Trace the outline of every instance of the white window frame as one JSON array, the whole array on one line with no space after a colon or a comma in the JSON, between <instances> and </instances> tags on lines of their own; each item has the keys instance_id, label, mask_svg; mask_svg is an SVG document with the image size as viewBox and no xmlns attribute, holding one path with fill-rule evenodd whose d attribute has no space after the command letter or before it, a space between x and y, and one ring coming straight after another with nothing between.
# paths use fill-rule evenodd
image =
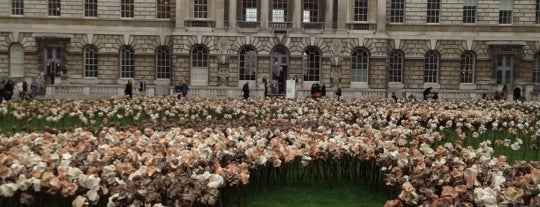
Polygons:
<instances>
[{"instance_id":1,"label":"white window frame","mask_svg":"<svg viewBox=\"0 0 540 207\"><path fill-rule=\"evenodd\" d=\"M120 74L120 78L134 78L135 70L134 49L130 46L127 45L122 47L120 56L121 68Z\"/></svg>"},{"instance_id":2,"label":"white window frame","mask_svg":"<svg viewBox=\"0 0 540 207\"><path fill-rule=\"evenodd\" d=\"M431 50L426 53L425 58L424 79L424 83L433 84L437 84L438 82L438 78L440 63L440 57L439 53L433 50Z\"/></svg>"},{"instance_id":3,"label":"white window frame","mask_svg":"<svg viewBox=\"0 0 540 207\"><path fill-rule=\"evenodd\" d=\"M9 77L23 77L25 76L24 65L24 48L21 44L17 43L13 43L9 48Z\"/></svg>"},{"instance_id":4,"label":"white window frame","mask_svg":"<svg viewBox=\"0 0 540 207\"><path fill-rule=\"evenodd\" d=\"M476 56L474 52L472 51L466 51L462 54L461 59L461 64L460 79L460 83L469 84L473 84L475 79L476 63Z\"/></svg>"},{"instance_id":5,"label":"white window frame","mask_svg":"<svg viewBox=\"0 0 540 207\"><path fill-rule=\"evenodd\" d=\"M171 63L171 56L170 51L167 47L163 46L156 48L156 79L170 79Z\"/></svg>"},{"instance_id":6,"label":"white window frame","mask_svg":"<svg viewBox=\"0 0 540 207\"><path fill-rule=\"evenodd\" d=\"M98 49L93 45L86 45L84 49L84 64L83 62L84 68L84 77L97 78L98 76Z\"/></svg>"},{"instance_id":7,"label":"white window frame","mask_svg":"<svg viewBox=\"0 0 540 207\"><path fill-rule=\"evenodd\" d=\"M355 48L351 54L352 58L351 65L351 82L358 82L367 83L369 79L369 62L370 56L368 50L365 49L367 48Z\"/></svg>"},{"instance_id":8,"label":"white window frame","mask_svg":"<svg viewBox=\"0 0 540 207\"><path fill-rule=\"evenodd\" d=\"M11 0L12 4L11 14L14 15L24 15L24 0Z\"/></svg>"}]
</instances>

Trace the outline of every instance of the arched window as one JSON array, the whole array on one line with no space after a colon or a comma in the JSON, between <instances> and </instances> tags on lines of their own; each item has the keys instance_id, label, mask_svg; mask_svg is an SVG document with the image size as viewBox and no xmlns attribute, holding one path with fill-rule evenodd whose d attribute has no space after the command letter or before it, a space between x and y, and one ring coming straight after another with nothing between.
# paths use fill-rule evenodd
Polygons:
<instances>
[{"instance_id":1,"label":"arched window","mask_svg":"<svg viewBox=\"0 0 540 207\"><path fill-rule=\"evenodd\" d=\"M540 53L537 53L535 56L535 67L533 72L533 76L534 90L536 91L540 91Z\"/></svg>"},{"instance_id":2,"label":"arched window","mask_svg":"<svg viewBox=\"0 0 540 207\"><path fill-rule=\"evenodd\" d=\"M156 75L157 79L169 79L170 77L171 57L168 48L164 46L160 47L158 47L156 51Z\"/></svg>"},{"instance_id":3,"label":"arched window","mask_svg":"<svg viewBox=\"0 0 540 207\"><path fill-rule=\"evenodd\" d=\"M388 79L389 82L396 82L401 83L402 81L403 70L404 62L404 57L403 53L399 50L395 50L393 51L392 51L389 57Z\"/></svg>"},{"instance_id":4,"label":"arched window","mask_svg":"<svg viewBox=\"0 0 540 207\"><path fill-rule=\"evenodd\" d=\"M320 80L321 58L321 53L318 48L314 47L307 47L303 54L304 74L304 81L318 81Z\"/></svg>"},{"instance_id":5,"label":"arched window","mask_svg":"<svg viewBox=\"0 0 540 207\"><path fill-rule=\"evenodd\" d=\"M192 48L191 53L191 67L192 65L191 74L191 84L194 85L198 85L203 86L208 85L208 52L207 48L203 45L196 45Z\"/></svg>"},{"instance_id":6,"label":"arched window","mask_svg":"<svg viewBox=\"0 0 540 207\"><path fill-rule=\"evenodd\" d=\"M461 83L474 83L475 68L476 58L475 53L472 51L465 51L461 56L461 70L460 77Z\"/></svg>"},{"instance_id":7,"label":"arched window","mask_svg":"<svg viewBox=\"0 0 540 207\"><path fill-rule=\"evenodd\" d=\"M98 77L98 52L97 48L93 45L86 45L84 49L84 76L87 77Z\"/></svg>"},{"instance_id":8,"label":"arched window","mask_svg":"<svg viewBox=\"0 0 540 207\"><path fill-rule=\"evenodd\" d=\"M369 57L369 55L368 51L364 48L356 48L352 53L352 59L351 78L351 82L368 82Z\"/></svg>"},{"instance_id":9,"label":"arched window","mask_svg":"<svg viewBox=\"0 0 540 207\"><path fill-rule=\"evenodd\" d=\"M426 83L437 83L438 81L439 58L439 54L435 51L431 50L426 53L425 57L425 61L424 82Z\"/></svg>"},{"instance_id":10,"label":"arched window","mask_svg":"<svg viewBox=\"0 0 540 207\"><path fill-rule=\"evenodd\" d=\"M121 48L121 78L134 78L134 72L135 68L134 61L134 51L132 47L127 45Z\"/></svg>"},{"instance_id":11,"label":"arched window","mask_svg":"<svg viewBox=\"0 0 540 207\"><path fill-rule=\"evenodd\" d=\"M17 43L15 43L10 46L9 50L10 54L9 59L9 66L10 70L9 75L11 77L24 77L25 73L24 72L24 49L21 44Z\"/></svg>"},{"instance_id":12,"label":"arched window","mask_svg":"<svg viewBox=\"0 0 540 207\"><path fill-rule=\"evenodd\" d=\"M255 76L257 67L257 54L255 49L251 46L245 46L240 49L239 54L239 79L242 80L255 80Z\"/></svg>"}]
</instances>

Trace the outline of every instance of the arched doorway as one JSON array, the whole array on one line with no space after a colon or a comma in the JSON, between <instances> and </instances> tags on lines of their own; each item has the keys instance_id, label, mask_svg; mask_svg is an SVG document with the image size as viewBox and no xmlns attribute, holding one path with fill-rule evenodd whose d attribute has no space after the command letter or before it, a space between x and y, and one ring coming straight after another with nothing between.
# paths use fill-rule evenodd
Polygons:
<instances>
[{"instance_id":1,"label":"arched doorway","mask_svg":"<svg viewBox=\"0 0 540 207\"><path fill-rule=\"evenodd\" d=\"M281 46L277 46L272 50L271 57L271 71L270 78L271 76L270 87L270 93L273 95L281 94L285 94L286 85L286 80L289 79L289 55L288 51L285 47Z\"/></svg>"}]
</instances>

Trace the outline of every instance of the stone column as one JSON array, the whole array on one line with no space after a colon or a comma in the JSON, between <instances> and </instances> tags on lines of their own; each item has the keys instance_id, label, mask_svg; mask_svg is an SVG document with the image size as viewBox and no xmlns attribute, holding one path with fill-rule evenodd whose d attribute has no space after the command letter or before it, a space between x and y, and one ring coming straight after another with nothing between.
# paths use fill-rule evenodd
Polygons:
<instances>
[{"instance_id":1,"label":"stone column","mask_svg":"<svg viewBox=\"0 0 540 207\"><path fill-rule=\"evenodd\" d=\"M328 0L324 1L326 2L324 14L325 14L324 25L325 30L333 30L333 0Z\"/></svg>"},{"instance_id":2,"label":"stone column","mask_svg":"<svg viewBox=\"0 0 540 207\"><path fill-rule=\"evenodd\" d=\"M269 0L260 0L261 4L260 9L261 7L261 12L260 27L266 29L268 28L269 16Z\"/></svg>"},{"instance_id":3,"label":"stone column","mask_svg":"<svg viewBox=\"0 0 540 207\"><path fill-rule=\"evenodd\" d=\"M216 25L214 26L217 28L224 28L224 18L221 17L223 16L217 16L220 14L224 14L224 12L226 8L224 8L225 6L225 1L223 0L216 0L215 2L213 20L214 20Z\"/></svg>"},{"instance_id":4,"label":"stone column","mask_svg":"<svg viewBox=\"0 0 540 207\"><path fill-rule=\"evenodd\" d=\"M378 2L377 7L377 20L376 18L377 26L377 32L386 32L386 1L376 1Z\"/></svg>"},{"instance_id":5,"label":"stone column","mask_svg":"<svg viewBox=\"0 0 540 207\"><path fill-rule=\"evenodd\" d=\"M237 0L230 0L229 3L229 27L230 29L234 29L236 28L237 18Z\"/></svg>"},{"instance_id":6,"label":"stone column","mask_svg":"<svg viewBox=\"0 0 540 207\"><path fill-rule=\"evenodd\" d=\"M301 6L302 8L302 0L294 0L293 15L292 23L293 29L294 30L299 30L301 29L302 11Z\"/></svg>"},{"instance_id":7,"label":"stone column","mask_svg":"<svg viewBox=\"0 0 540 207\"><path fill-rule=\"evenodd\" d=\"M185 8L184 10L185 4L185 0L176 0L176 17L175 21L177 29L178 28L184 28L185 26Z\"/></svg>"},{"instance_id":8,"label":"stone column","mask_svg":"<svg viewBox=\"0 0 540 207\"><path fill-rule=\"evenodd\" d=\"M347 4L348 0L338 0L337 11L338 11L337 18L337 29L340 30L345 30L347 26L346 24L347 22L347 16L350 11L347 6ZM386 1L381 1L384 2Z\"/></svg>"}]
</instances>

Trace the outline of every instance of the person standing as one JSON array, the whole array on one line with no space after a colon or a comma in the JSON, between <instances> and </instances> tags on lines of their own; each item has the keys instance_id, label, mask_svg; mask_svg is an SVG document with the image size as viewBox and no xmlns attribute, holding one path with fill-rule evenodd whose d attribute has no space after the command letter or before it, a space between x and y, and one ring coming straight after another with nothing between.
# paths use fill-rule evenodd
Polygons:
<instances>
[{"instance_id":1,"label":"person standing","mask_svg":"<svg viewBox=\"0 0 540 207\"><path fill-rule=\"evenodd\" d=\"M521 101L522 99L521 92L521 88L519 87L515 87L513 91L513 97L514 101Z\"/></svg>"},{"instance_id":2,"label":"person standing","mask_svg":"<svg viewBox=\"0 0 540 207\"><path fill-rule=\"evenodd\" d=\"M501 91L501 96L502 100L507 100L508 96L508 89L506 84L504 85L503 86L503 87Z\"/></svg>"},{"instance_id":3,"label":"person standing","mask_svg":"<svg viewBox=\"0 0 540 207\"><path fill-rule=\"evenodd\" d=\"M428 100L432 94L431 92L432 88L433 87L430 87L426 88L423 92L423 98L424 100Z\"/></svg>"},{"instance_id":4,"label":"person standing","mask_svg":"<svg viewBox=\"0 0 540 207\"><path fill-rule=\"evenodd\" d=\"M397 104L398 100L397 96L395 92L392 92L391 97Z\"/></svg>"},{"instance_id":5,"label":"person standing","mask_svg":"<svg viewBox=\"0 0 540 207\"><path fill-rule=\"evenodd\" d=\"M324 83L323 84L321 88L321 95L322 97L326 96L326 87Z\"/></svg>"},{"instance_id":6,"label":"person standing","mask_svg":"<svg viewBox=\"0 0 540 207\"><path fill-rule=\"evenodd\" d=\"M36 95L39 89L39 84L35 78L32 81L30 88L31 90L31 97L32 99L35 98Z\"/></svg>"},{"instance_id":7,"label":"person standing","mask_svg":"<svg viewBox=\"0 0 540 207\"><path fill-rule=\"evenodd\" d=\"M146 82L144 76L143 78L139 83L139 88L138 86L139 93L143 95L143 97L146 93Z\"/></svg>"},{"instance_id":8,"label":"person standing","mask_svg":"<svg viewBox=\"0 0 540 207\"><path fill-rule=\"evenodd\" d=\"M5 94L4 93L4 88L6 81L4 80L3 79L0 83L0 104L3 102Z\"/></svg>"},{"instance_id":9,"label":"person standing","mask_svg":"<svg viewBox=\"0 0 540 207\"><path fill-rule=\"evenodd\" d=\"M180 87L180 89L183 99L184 97L187 101L187 96L189 88L188 84L184 81L182 81L182 83Z\"/></svg>"},{"instance_id":10,"label":"person standing","mask_svg":"<svg viewBox=\"0 0 540 207\"><path fill-rule=\"evenodd\" d=\"M26 98L28 94L28 84L26 80L23 80L22 83L22 93L20 94L21 98L21 102L22 101L26 100Z\"/></svg>"},{"instance_id":11,"label":"person standing","mask_svg":"<svg viewBox=\"0 0 540 207\"><path fill-rule=\"evenodd\" d=\"M4 87L4 91L5 99L6 101L10 101L12 99L14 88L14 84L12 80L8 80L5 85Z\"/></svg>"},{"instance_id":12,"label":"person standing","mask_svg":"<svg viewBox=\"0 0 540 207\"><path fill-rule=\"evenodd\" d=\"M338 99L339 101L342 94L342 91L340 87L338 87L336 93L336 95Z\"/></svg>"},{"instance_id":13,"label":"person standing","mask_svg":"<svg viewBox=\"0 0 540 207\"><path fill-rule=\"evenodd\" d=\"M128 82L125 87L125 95L127 96L128 100L132 100L133 92L132 81L130 80L132 79L128 80Z\"/></svg>"},{"instance_id":14,"label":"person standing","mask_svg":"<svg viewBox=\"0 0 540 207\"><path fill-rule=\"evenodd\" d=\"M246 99L250 98L249 97L249 92L250 94L249 87L249 82L246 82L243 86L242 90L243 94L243 98Z\"/></svg>"}]
</instances>

